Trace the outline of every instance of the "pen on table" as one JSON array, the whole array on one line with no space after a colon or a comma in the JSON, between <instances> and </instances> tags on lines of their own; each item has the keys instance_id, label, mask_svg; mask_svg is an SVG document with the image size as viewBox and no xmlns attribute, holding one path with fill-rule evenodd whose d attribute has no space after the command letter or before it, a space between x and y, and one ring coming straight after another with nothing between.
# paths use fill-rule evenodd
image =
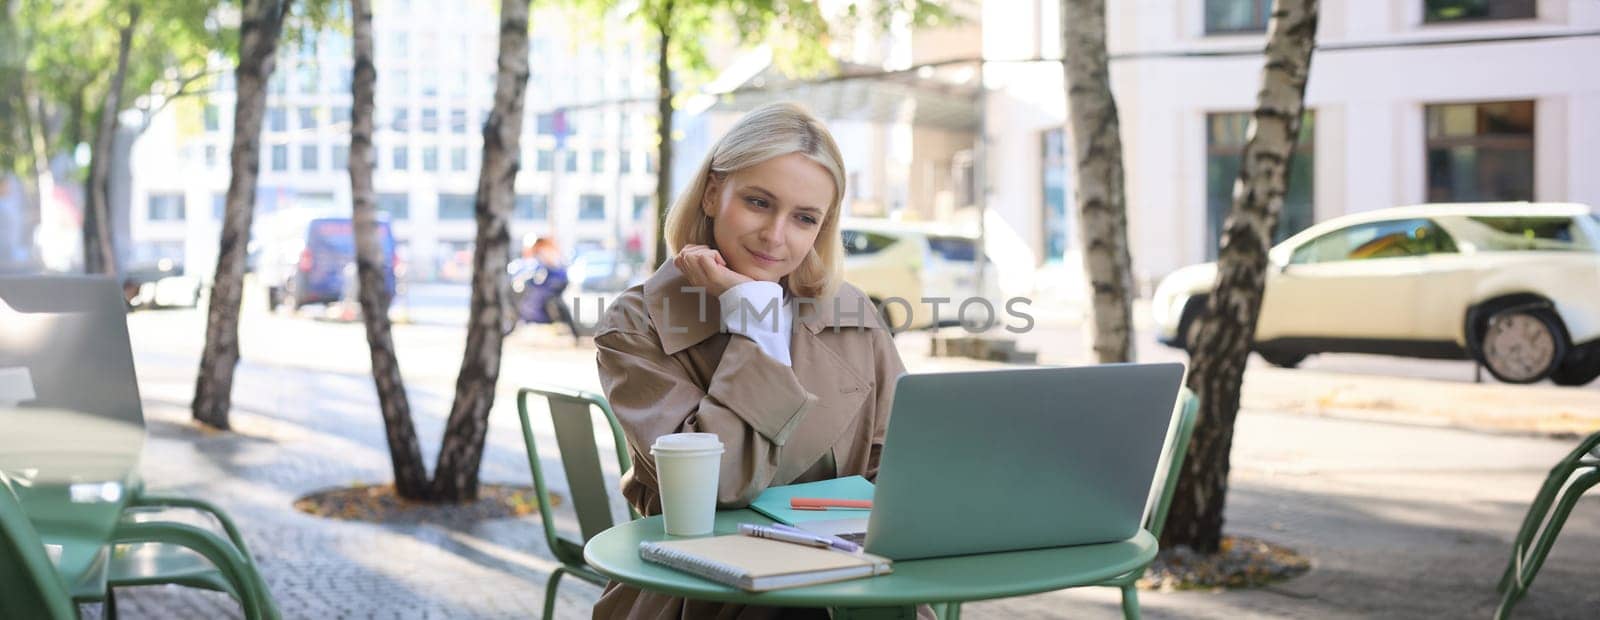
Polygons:
<instances>
[{"instance_id":1,"label":"pen on table","mask_svg":"<svg viewBox=\"0 0 1600 620\"><path fill-rule=\"evenodd\" d=\"M824 510L832 508L865 509L872 509L872 500L860 500L825 498L806 498L796 497L790 499L790 508L797 510Z\"/></svg>"},{"instance_id":2,"label":"pen on table","mask_svg":"<svg viewBox=\"0 0 1600 620\"><path fill-rule=\"evenodd\" d=\"M816 547L830 548L834 545L826 538L810 533L789 531L753 524L745 523L739 525L739 532L747 536L770 539L784 542Z\"/></svg>"},{"instance_id":3,"label":"pen on table","mask_svg":"<svg viewBox=\"0 0 1600 620\"><path fill-rule=\"evenodd\" d=\"M825 534L819 534L805 530L792 526L779 523L775 523L767 527L798 533L818 536L827 539L833 548L842 551L853 553L859 553L862 549L861 545L851 541L836 536Z\"/></svg>"}]
</instances>

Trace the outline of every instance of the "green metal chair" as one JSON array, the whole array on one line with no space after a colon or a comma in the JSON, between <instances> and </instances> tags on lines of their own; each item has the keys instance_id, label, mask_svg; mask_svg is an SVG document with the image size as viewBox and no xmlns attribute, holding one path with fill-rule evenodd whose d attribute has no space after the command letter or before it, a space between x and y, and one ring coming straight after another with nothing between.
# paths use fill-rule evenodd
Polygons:
<instances>
[{"instance_id":1,"label":"green metal chair","mask_svg":"<svg viewBox=\"0 0 1600 620\"><path fill-rule=\"evenodd\" d=\"M8 478L0 471L0 618L37 618L55 620L72 620L78 617L77 609L46 551L43 543L13 492Z\"/></svg>"},{"instance_id":2,"label":"green metal chair","mask_svg":"<svg viewBox=\"0 0 1600 620\"><path fill-rule=\"evenodd\" d=\"M609 580L588 565L583 557L583 546L590 538L615 525L607 492L594 430L592 411L598 409L609 424L615 445L617 461L622 473L626 473L631 466L626 440L615 416L603 396L585 391L553 387L534 387L518 390L518 409L530 467L547 544L562 566L553 571L547 583L543 617L548 620L553 615L556 592L562 575L569 574L602 588ZM581 539L575 539L556 532L549 489L544 476L529 415L529 396L541 396L547 402L568 484L568 492L579 522ZM640 515L629 505L629 514L635 520Z\"/></svg>"},{"instance_id":3,"label":"green metal chair","mask_svg":"<svg viewBox=\"0 0 1600 620\"><path fill-rule=\"evenodd\" d=\"M141 491L132 499L114 536L119 536L131 532L141 532L143 536L159 536L174 532L173 538L158 538L151 541L116 545L109 561L105 607L108 618L115 618L115 587L173 584L227 593L246 607L245 616L251 616L248 595L257 601L259 617L276 618L278 613L270 597L270 592L253 561L249 549L232 520L218 507L197 499L149 494ZM225 541L204 530L207 536L197 537L185 527L173 531L166 526L179 524L138 519L139 515L156 513L171 509L188 509L209 515L216 520L226 536ZM233 574L211 559L211 555L224 552L214 548L230 546L241 565ZM189 546L198 539L201 545L212 547L209 552Z\"/></svg>"},{"instance_id":4,"label":"green metal chair","mask_svg":"<svg viewBox=\"0 0 1600 620\"><path fill-rule=\"evenodd\" d=\"M1508 617L1512 609L1527 593L1573 508L1586 491L1600 482L1600 431L1585 438L1566 458L1554 466L1530 507L1513 545L1512 553L1498 587L1502 597L1494 618L1501 619Z\"/></svg>"},{"instance_id":5,"label":"green metal chair","mask_svg":"<svg viewBox=\"0 0 1600 620\"><path fill-rule=\"evenodd\" d=\"M1169 434L1157 470L1157 477L1145 511L1144 528L1159 540L1164 525L1197 419L1199 398L1187 388L1181 388L1179 395L1173 429ZM1141 616L1136 583L1146 572L1147 565L1095 585L1120 588L1124 617L1130 620L1138 620ZM935 606L942 620L960 620L960 603L949 603L942 607Z\"/></svg>"},{"instance_id":6,"label":"green metal chair","mask_svg":"<svg viewBox=\"0 0 1600 620\"><path fill-rule=\"evenodd\" d=\"M66 359L78 371L70 376L74 382L98 386L89 392L48 382L33 403L83 411L145 427L126 322L126 308L119 283L109 278L69 276L59 277L31 276L0 279L0 298L9 299L12 306L33 313L71 317L69 326L91 336L68 340L73 348L53 347L27 352L12 352L10 363L37 368L59 368ZM126 490L130 499L122 523L131 523L134 515L163 509L189 509L208 514L220 524L233 545L226 552L208 547L220 541L214 535L201 539L182 529L172 530L160 525L142 525L130 531L150 540L114 547L107 574L107 590L103 593L79 593L75 603L104 602L107 617L115 617L114 587L175 583L226 592L243 602L246 588L262 599L268 592L233 521L218 507L198 500L147 494L140 483ZM219 564L211 566L203 559L221 553L242 561L245 568L238 577L250 580L247 588L238 587ZM252 611L247 604L246 614L275 615L269 599L261 610ZM184 550L188 542L209 546L205 549ZM59 383L67 374L41 378ZM93 364L77 364L84 360L98 360ZM172 539L158 538L170 532Z\"/></svg>"}]
</instances>

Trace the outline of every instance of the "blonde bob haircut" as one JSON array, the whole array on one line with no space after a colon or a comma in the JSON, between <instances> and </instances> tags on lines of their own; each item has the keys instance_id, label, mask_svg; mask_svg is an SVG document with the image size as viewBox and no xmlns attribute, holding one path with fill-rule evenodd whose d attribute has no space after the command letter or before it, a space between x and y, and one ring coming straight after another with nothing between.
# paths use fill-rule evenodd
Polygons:
<instances>
[{"instance_id":1,"label":"blonde bob haircut","mask_svg":"<svg viewBox=\"0 0 1600 620\"><path fill-rule=\"evenodd\" d=\"M795 103L782 102L764 105L747 113L714 145L693 177L686 191L679 195L667 216L663 230L667 247L674 255L687 245L704 245L715 248L712 219L703 210L705 195L712 180L722 180L732 173L752 167L774 158L794 153L801 154L822 166L832 177L835 191L823 219L814 245L794 271L780 282L791 295L824 300L832 296L842 280L843 246L839 225L846 180L840 151L824 124Z\"/></svg>"}]
</instances>

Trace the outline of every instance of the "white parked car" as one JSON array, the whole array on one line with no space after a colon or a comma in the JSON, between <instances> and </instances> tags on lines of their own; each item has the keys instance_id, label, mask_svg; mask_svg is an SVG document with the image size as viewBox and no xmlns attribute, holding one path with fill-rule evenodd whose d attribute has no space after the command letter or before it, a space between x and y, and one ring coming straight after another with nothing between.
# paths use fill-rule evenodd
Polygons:
<instances>
[{"instance_id":1,"label":"white parked car","mask_svg":"<svg viewBox=\"0 0 1600 620\"><path fill-rule=\"evenodd\" d=\"M1309 228L1272 248L1254 349L1273 364L1292 368L1310 354L1330 352L1374 353L1427 358L1477 360L1499 380L1526 384L1549 378L1560 385L1582 385L1600 376L1600 215L1586 205L1543 203L1428 204L1378 210L1340 217ZM1187 349L1217 272L1215 263L1184 267L1162 280L1151 302L1161 341Z\"/></svg>"},{"instance_id":2,"label":"white parked car","mask_svg":"<svg viewBox=\"0 0 1600 620\"><path fill-rule=\"evenodd\" d=\"M978 241L977 237L929 224L916 224L877 220L847 220L841 226L845 249L845 279L859 288L880 308L880 313L889 325L897 329L914 329L958 324L959 305L976 295ZM985 296L995 313L994 321L1003 323L1007 316L1005 306L998 302L997 268L992 260L985 267ZM939 302L937 312L939 325L934 325L935 308L920 301L924 298L948 298L950 302ZM984 311L972 307L969 319L979 321L985 318ZM910 306L896 302L883 304L892 298L904 299Z\"/></svg>"}]
</instances>

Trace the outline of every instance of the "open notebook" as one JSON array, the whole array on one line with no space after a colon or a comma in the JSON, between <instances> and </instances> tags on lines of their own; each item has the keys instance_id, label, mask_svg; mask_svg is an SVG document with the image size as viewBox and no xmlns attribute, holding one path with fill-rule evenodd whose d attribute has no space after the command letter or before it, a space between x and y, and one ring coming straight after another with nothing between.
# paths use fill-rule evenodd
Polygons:
<instances>
[{"instance_id":1,"label":"open notebook","mask_svg":"<svg viewBox=\"0 0 1600 620\"><path fill-rule=\"evenodd\" d=\"M696 575L723 584L754 592L819 584L891 573L891 563L888 559L868 554L855 554L741 535L727 535L714 537L640 543L640 555L642 559Z\"/></svg>"}]
</instances>

